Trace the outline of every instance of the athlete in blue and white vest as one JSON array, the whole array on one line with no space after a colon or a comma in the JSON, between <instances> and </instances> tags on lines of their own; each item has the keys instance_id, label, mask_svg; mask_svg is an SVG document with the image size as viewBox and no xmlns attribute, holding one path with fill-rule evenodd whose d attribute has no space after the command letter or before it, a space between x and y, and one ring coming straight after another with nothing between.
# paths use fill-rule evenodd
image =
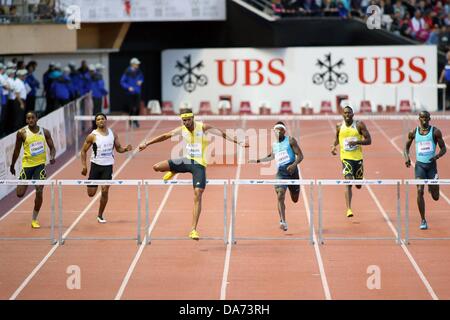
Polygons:
<instances>
[{"instance_id":1,"label":"athlete in blue and white vest","mask_svg":"<svg viewBox=\"0 0 450 320\"><path fill-rule=\"evenodd\" d=\"M285 124L280 121L275 124L274 128L276 140L273 144L271 153L265 158L254 160L250 160L249 163L258 163L267 161L276 160L277 170L276 179L297 180L299 179L299 171L297 166L304 158L303 154L295 138L286 135L287 130ZM285 197L286 189L289 188L291 198L294 203L298 202L300 191L300 185L276 185L275 188L278 199L278 211L280 219L280 228L287 232L288 228L285 215Z\"/></svg>"},{"instance_id":2,"label":"athlete in blue and white vest","mask_svg":"<svg viewBox=\"0 0 450 320\"><path fill-rule=\"evenodd\" d=\"M404 152L406 166L409 168L411 164L409 150L414 140L415 140L416 157L415 172L415 179L438 179L438 176L436 160L442 157L446 152L446 146L441 131L437 128L429 124L431 118L430 113L426 111L419 112L419 121L420 125L409 133ZM418 185L417 203L421 218L421 222L420 229L424 230L429 228L428 227L425 216L424 185ZM435 201L439 200L439 185L428 185L429 191L432 197ZM436 146L438 145L440 149L438 154L436 154Z\"/></svg>"}]
</instances>

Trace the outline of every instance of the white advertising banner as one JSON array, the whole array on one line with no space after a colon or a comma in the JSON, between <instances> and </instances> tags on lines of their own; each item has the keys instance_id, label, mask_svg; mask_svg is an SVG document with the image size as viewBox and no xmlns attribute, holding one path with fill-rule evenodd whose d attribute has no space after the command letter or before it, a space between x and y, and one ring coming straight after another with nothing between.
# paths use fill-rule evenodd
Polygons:
<instances>
[{"instance_id":1,"label":"white advertising banner","mask_svg":"<svg viewBox=\"0 0 450 320\"><path fill-rule=\"evenodd\" d=\"M397 106L401 100L407 100L417 108L422 108L432 111L437 110L437 51L435 46L419 46L376 46L354 47L305 47L274 49L235 48L231 49L191 49L167 50L162 53L162 75L163 101L172 101L176 111L181 103L189 102L196 111L202 101L209 101L213 106L217 106L221 96L231 96L233 111L237 112L242 101L250 102L253 112L257 112L259 106L263 103L268 104L274 112L279 112L282 101L290 101L294 112L299 112L301 106L308 103L319 113L321 101L330 101L335 110L338 96L347 96L357 111L362 100L370 100L374 111L377 104Z\"/></svg>"},{"instance_id":2,"label":"white advertising banner","mask_svg":"<svg viewBox=\"0 0 450 320\"><path fill-rule=\"evenodd\" d=\"M59 10L64 11L70 6L78 6L82 23L109 22L155 21L188 21L211 20L226 20L226 0L126 0L58 0L57 7ZM70 13L74 12L69 10Z\"/></svg>"},{"instance_id":3,"label":"white advertising banner","mask_svg":"<svg viewBox=\"0 0 450 320\"><path fill-rule=\"evenodd\" d=\"M64 108L59 108L59 109L38 120L38 125L48 130L52 137L56 151L56 157L65 152L67 147L66 143L64 113ZM3 150L0 154L0 180L18 179L18 177L22 167L23 146L21 149L19 158L15 165L16 176L13 176L10 172L10 168L16 140L17 132L15 132L0 140L0 150ZM0 200L4 197L16 187L14 186L0 186ZM49 163L50 158L49 149L47 146L47 163Z\"/></svg>"}]
</instances>

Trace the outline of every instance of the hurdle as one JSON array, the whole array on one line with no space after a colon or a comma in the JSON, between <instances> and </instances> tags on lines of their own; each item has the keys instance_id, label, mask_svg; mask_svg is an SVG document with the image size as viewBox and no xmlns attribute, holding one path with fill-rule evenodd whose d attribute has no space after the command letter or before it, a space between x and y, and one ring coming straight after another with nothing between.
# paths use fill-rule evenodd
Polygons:
<instances>
[{"instance_id":1,"label":"hurdle","mask_svg":"<svg viewBox=\"0 0 450 320\"><path fill-rule=\"evenodd\" d=\"M17 186L21 185L34 186L41 185L43 186L50 185L51 189L50 194L51 192L51 212L50 237L0 237L0 240L50 240L52 245L56 244L55 233L55 197L54 192L55 180L0 180L0 186L4 185L13 186Z\"/></svg>"},{"instance_id":2,"label":"hurdle","mask_svg":"<svg viewBox=\"0 0 450 320\"><path fill-rule=\"evenodd\" d=\"M192 186L192 180L169 180L167 181L155 179L143 180L145 192L145 233L147 237L146 244L151 244L151 240L192 240L188 237L152 237L150 227L150 214L149 201L150 203L148 188L152 186L158 186L171 185L175 186L179 185L184 186ZM225 245L228 243L227 234L227 192L228 180L218 179L212 179L206 181L206 185L222 185L224 191L223 195L224 199L223 208L223 214L224 230L223 237L201 237L200 240L223 240Z\"/></svg>"},{"instance_id":3,"label":"hurdle","mask_svg":"<svg viewBox=\"0 0 450 320\"><path fill-rule=\"evenodd\" d=\"M410 195L409 194L409 186L412 185L450 185L450 179L435 179L431 180L421 179L411 179L407 180L404 180L406 190L405 197L405 235L404 242L409 245L409 240L450 240L450 237L433 237L435 238L427 237L410 237L409 222L409 199Z\"/></svg>"},{"instance_id":4,"label":"hurdle","mask_svg":"<svg viewBox=\"0 0 450 320\"><path fill-rule=\"evenodd\" d=\"M318 240L320 244L324 244L324 240L395 240L397 244L401 244L401 226L400 191L401 180L389 179L391 180L317 180L316 183L318 187ZM328 237L325 239L323 235L323 204L322 187L323 185L334 186L362 185L366 186L375 185L397 185L396 192L397 190L396 201L396 225L397 237Z\"/></svg>"},{"instance_id":5,"label":"hurdle","mask_svg":"<svg viewBox=\"0 0 450 320\"><path fill-rule=\"evenodd\" d=\"M66 240L136 240L137 244L141 244L141 190L142 180L57 180L59 200L58 203L59 218L58 229L59 233L59 237L58 237L60 245L64 244ZM63 237L63 194L62 192L63 186L97 186L102 186L106 185L113 186L137 186L137 226L136 237Z\"/></svg>"},{"instance_id":6,"label":"hurdle","mask_svg":"<svg viewBox=\"0 0 450 320\"><path fill-rule=\"evenodd\" d=\"M313 188L315 181L313 180L285 180L281 179L265 180L258 180L231 180L232 190L232 209L231 222L231 243L236 244L238 240L308 240L312 244L314 244L313 235L314 229L313 216ZM309 215L310 219L309 232L309 236L307 237L240 237L236 237L235 233L236 215L236 185L298 185L302 186L309 185L310 187L309 199L310 205Z\"/></svg>"}]
</instances>

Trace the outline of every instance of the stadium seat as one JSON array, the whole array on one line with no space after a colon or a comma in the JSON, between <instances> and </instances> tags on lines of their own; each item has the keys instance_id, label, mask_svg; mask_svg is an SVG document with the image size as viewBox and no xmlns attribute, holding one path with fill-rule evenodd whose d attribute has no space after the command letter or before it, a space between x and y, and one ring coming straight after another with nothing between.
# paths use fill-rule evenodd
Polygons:
<instances>
[{"instance_id":1,"label":"stadium seat","mask_svg":"<svg viewBox=\"0 0 450 320\"><path fill-rule=\"evenodd\" d=\"M409 100L400 100L400 110L398 111L403 112L412 112L411 105Z\"/></svg>"},{"instance_id":2,"label":"stadium seat","mask_svg":"<svg viewBox=\"0 0 450 320\"><path fill-rule=\"evenodd\" d=\"M148 110L150 114L160 114L162 113L160 104L158 100L149 100L147 106L147 110Z\"/></svg>"},{"instance_id":3,"label":"stadium seat","mask_svg":"<svg viewBox=\"0 0 450 320\"><path fill-rule=\"evenodd\" d=\"M266 102L261 102L260 105L259 110L259 114L262 115L270 115L271 113L271 109L268 103Z\"/></svg>"},{"instance_id":4,"label":"stadium seat","mask_svg":"<svg viewBox=\"0 0 450 320\"><path fill-rule=\"evenodd\" d=\"M332 113L332 110L331 101L321 101L321 104L320 113Z\"/></svg>"},{"instance_id":5,"label":"stadium seat","mask_svg":"<svg viewBox=\"0 0 450 320\"><path fill-rule=\"evenodd\" d=\"M360 104L360 112L363 113L371 113L372 111L372 105L370 101L368 100L362 100Z\"/></svg>"},{"instance_id":6,"label":"stadium seat","mask_svg":"<svg viewBox=\"0 0 450 320\"><path fill-rule=\"evenodd\" d=\"M232 113L232 109L231 104L229 100L220 100L219 102L218 111L219 115L229 115Z\"/></svg>"},{"instance_id":7,"label":"stadium seat","mask_svg":"<svg viewBox=\"0 0 450 320\"><path fill-rule=\"evenodd\" d=\"M289 101L282 101L281 104L280 114L289 114L289 115L293 114L292 108L291 106L291 102Z\"/></svg>"},{"instance_id":8,"label":"stadium seat","mask_svg":"<svg viewBox=\"0 0 450 320\"><path fill-rule=\"evenodd\" d=\"M208 101L201 101L200 104L200 106L198 114L203 115L212 115L213 113L211 107L211 103Z\"/></svg>"},{"instance_id":9,"label":"stadium seat","mask_svg":"<svg viewBox=\"0 0 450 320\"><path fill-rule=\"evenodd\" d=\"M162 110L162 114L167 115L175 115L175 113L173 109L173 103L170 101L164 101L163 103Z\"/></svg>"},{"instance_id":10,"label":"stadium seat","mask_svg":"<svg viewBox=\"0 0 450 320\"><path fill-rule=\"evenodd\" d=\"M242 115L248 114L252 114L251 106L249 101L241 101L240 105L239 114Z\"/></svg>"}]
</instances>

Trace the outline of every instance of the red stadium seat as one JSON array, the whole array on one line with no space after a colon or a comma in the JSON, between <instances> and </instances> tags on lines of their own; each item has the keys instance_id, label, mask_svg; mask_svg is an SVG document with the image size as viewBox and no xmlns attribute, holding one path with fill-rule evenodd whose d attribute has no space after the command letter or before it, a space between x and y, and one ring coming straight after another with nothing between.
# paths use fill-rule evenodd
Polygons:
<instances>
[{"instance_id":1,"label":"red stadium seat","mask_svg":"<svg viewBox=\"0 0 450 320\"><path fill-rule=\"evenodd\" d=\"M320 113L332 113L332 110L331 101L321 101L321 104Z\"/></svg>"},{"instance_id":2,"label":"red stadium seat","mask_svg":"<svg viewBox=\"0 0 450 320\"><path fill-rule=\"evenodd\" d=\"M252 114L251 106L249 101L242 101L240 105L239 114L243 115L246 114Z\"/></svg>"},{"instance_id":3,"label":"red stadium seat","mask_svg":"<svg viewBox=\"0 0 450 320\"><path fill-rule=\"evenodd\" d=\"M360 106L360 112L363 113L371 113L372 111L372 106L370 101L368 100L362 100Z\"/></svg>"},{"instance_id":4,"label":"red stadium seat","mask_svg":"<svg viewBox=\"0 0 450 320\"><path fill-rule=\"evenodd\" d=\"M400 112L412 112L411 105L409 100L400 100Z\"/></svg>"},{"instance_id":5,"label":"red stadium seat","mask_svg":"<svg viewBox=\"0 0 450 320\"><path fill-rule=\"evenodd\" d=\"M175 113L173 109L173 103L170 101L163 101L162 112L162 114L167 115L175 115Z\"/></svg>"},{"instance_id":6,"label":"red stadium seat","mask_svg":"<svg viewBox=\"0 0 450 320\"><path fill-rule=\"evenodd\" d=\"M212 115L213 113L211 107L211 103L208 101L201 101L200 103L199 114L202 115Z\"/></svg>"},{"instance_id":7,"label":"red stadium seat","mask_svg":"<svg viewBox=\"0 0 450 320\"><path fill-rule=\"evenodd\" d=\"M293 114L292 108L291 106L291 102L289 101L282 101L281 104L280 114Z\"/></svg>"}]
</instances>

